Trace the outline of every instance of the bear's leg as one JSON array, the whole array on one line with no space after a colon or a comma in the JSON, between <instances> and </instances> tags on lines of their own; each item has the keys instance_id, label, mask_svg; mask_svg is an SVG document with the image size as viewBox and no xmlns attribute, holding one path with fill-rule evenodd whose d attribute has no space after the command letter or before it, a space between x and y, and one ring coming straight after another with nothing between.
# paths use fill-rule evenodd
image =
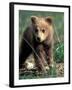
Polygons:
<instances>
[{"instance_id":1,"label":"bear's leg","mask_svg":"<svg viewBox=\"0 0 72 90\"><path fill-rule=\"evenodd\" d=\"M44 71L42 72L46 73L45 64L46 64L45 55L44 50L43 52L43 47L41 45L36 48L36 53L34 53L36 65L39 71Z\"/></svg>"},{"instance_id":2,"label":"bear's leg","mask_svg":"<svg viewBox=\"0 0 72 90\"><path fill-rule=\"evenodd\" d=\"M47 52L47 62L50 67L51 67L55 66L52 64L54 64L53 59L53 52L51 47L50 47Z\"/></svg>"},{"instance_id":3,"label":"bear's leg","mask_svg":"<svg viewBox=\"0 0 72 90\"><path fill-rule=\"evenodd\" d=\"M28 44L27 44L23 39L20 47L19 56L19 68L23 68L22 67L25 61L32 51L32 50Z\"/></svg>"},{"instance_id":4,"label":"bear's leg","mask_svg":"<svg viewBox=\"0 0 72 90\"><path fill-rule=\"evenodd\" d=\"M40 55L42 59L41 59L43 64L44 64L45 69L48 70L49 70L49 67L46 60L46 54L44 50L40 52Z\"/></svg>"}]
</instances>

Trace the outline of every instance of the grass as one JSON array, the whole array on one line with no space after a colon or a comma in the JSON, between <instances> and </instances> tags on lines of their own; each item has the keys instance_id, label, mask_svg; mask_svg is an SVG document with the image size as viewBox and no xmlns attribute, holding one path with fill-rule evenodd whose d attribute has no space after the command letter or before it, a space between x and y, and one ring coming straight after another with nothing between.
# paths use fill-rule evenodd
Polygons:
<instances>
[{"instance_id":1,"label":"grass","mask_svg":"<svg viewBox=\"0 0 72 90\"><path fill-rule=\"evenodd\" d=\"M64 44L62 43L57 43L54 48L54 60L58 63L64 62Z\"/></svg>"}]
</instances>

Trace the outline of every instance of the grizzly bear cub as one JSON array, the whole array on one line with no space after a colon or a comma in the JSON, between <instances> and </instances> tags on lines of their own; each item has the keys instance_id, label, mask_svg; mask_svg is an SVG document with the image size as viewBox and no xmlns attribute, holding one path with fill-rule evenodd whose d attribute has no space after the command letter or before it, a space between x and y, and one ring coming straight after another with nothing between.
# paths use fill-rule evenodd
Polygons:
<instances>
[{"instance_id":1,"label":"grizzly bear cub","mask_svg":"<svg viewBox=\"0 0 72 90\"><path fill-rule=\"evenodd\" d=\"M33 52L34 54L34 56L37 68L39 69L37 70L44 71L45 73L46 69L45 66L47 63L48 67L53 66L53 23L52 18L48 16L48 17L45 18L34 16L31 17L31 22L32 22L30 26L27 27L23 34L21 43L20 47L19 58L19 68L21 68L23 63L24 63L27 57Z\"/></svg>"}]
</instances>

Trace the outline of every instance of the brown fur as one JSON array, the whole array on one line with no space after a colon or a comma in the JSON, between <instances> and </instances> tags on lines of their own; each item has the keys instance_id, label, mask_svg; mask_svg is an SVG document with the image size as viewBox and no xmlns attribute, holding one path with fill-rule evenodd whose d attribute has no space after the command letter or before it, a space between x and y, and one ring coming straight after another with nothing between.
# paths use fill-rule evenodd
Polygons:
<instances>
[{"instance_id":1,"label":"brown fur","mask_svg":"<svg viewBox=\"0 0 72 90\"><path fill-rule=\"evenodd\" d=\"M25 63L26 58L29 56L32 51L32 50L28 44L27 46L27 42L24 40L25 38L34 49L36 53L36 55L34 52L35 61L38 68L38 70L42 70L42 71L46 72L45 65L48 64L46 65L51 66L53 62L53 51L52 53L53 49L53 25L51 17L44 18L33 16L31 18L32 23L23 34L22 41L20 49L20 53L19 58L20 64L19 62L20 66L21 66L24 61ZM39 41L36 39L39 38ZM38 31L35 31L36 30Z\"/></svg>"}]
</instances>

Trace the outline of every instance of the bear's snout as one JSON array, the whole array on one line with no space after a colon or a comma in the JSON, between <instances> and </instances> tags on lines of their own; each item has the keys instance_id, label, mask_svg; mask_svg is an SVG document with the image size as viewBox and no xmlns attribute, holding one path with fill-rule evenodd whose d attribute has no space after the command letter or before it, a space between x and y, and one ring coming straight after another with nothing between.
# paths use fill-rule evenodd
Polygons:
<instances>
[{"instance_id":1,"label":"bear's snout","mask_svg":"<svg viewBox=\"0 0 72 90\"><path fill-rule=\"evenodd\" d=\"M41 42L40 41L40 37L37 37L37 41Z\"/></svg>"}]
</instances>

